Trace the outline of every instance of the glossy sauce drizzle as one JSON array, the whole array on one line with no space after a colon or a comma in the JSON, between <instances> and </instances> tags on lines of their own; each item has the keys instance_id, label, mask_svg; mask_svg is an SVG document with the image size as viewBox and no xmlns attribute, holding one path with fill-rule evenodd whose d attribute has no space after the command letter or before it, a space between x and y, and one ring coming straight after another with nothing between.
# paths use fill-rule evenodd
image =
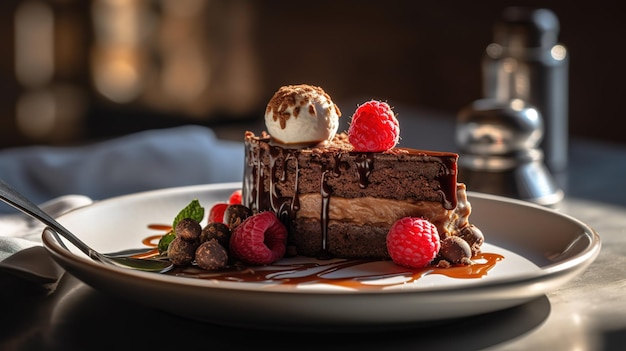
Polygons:
<instances>
[{"instance_id":1,"label":"glossy sauce drizzle","mask_svg":"<svg viewBox=\"0 0 626 351\"><path fill-rule=\"evenodd\" d=\"M473 258L475 263L471 265L462 265L445 268L433 267L427 267L416 269L400 267L389 261L384 261L360 259L344 259L329 261L299 262L290 263L286 259L270 266L256 267L233 267L217 271L205 271L194 266L178 267L169 273L177 276L213 280L234 282L257 283L280 285L322 284L361 290L378 290L388 287L413 283L427 275L437 274L459 279L482 278L504 257L498 254L483 253ZM382 279L399 278L387 283L380 282ZM367 264L373 264L372 269L367 268ZM351 270L342 275L343 270ZM339 275L333 278L332 274Z\"/></svg>"}]
</instances>

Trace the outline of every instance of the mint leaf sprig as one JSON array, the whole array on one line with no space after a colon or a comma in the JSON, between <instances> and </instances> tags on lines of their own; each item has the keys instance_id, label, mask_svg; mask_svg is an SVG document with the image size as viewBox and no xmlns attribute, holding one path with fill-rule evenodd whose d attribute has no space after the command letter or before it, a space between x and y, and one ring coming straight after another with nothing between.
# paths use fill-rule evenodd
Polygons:
<instances>
[{"instance_id":1,"label":"mint leaf sprig","mask_svg":"<svg viewBox=\"0 0 626 351\"><path fill-rule=\"evenodd\" d=\"M179 221L186 218L190 218L199 222L203 220L205 211L204 207L201 206L198 199L194 199L185 207L180 211L174 219L172 225L172 230L166 234L161 237L158 244L158 250L160 255L167 253L167 249L176 236L174 230Z\"/></svg>"},{"instance_id":2,"label":"mint leaf sprig","mask_svg":"<svg viewBox=\"0 0 626 351\"><path fill-rule=\"evenodd\" d=\"M186 218L190 218L198 222L200 222L203 220L205 211L204 207L201 206L198 199L194 199L184 208L182 209L174 219L172 226L172 228L175 228L179 221Z\"/></svg>"}]
</instances>

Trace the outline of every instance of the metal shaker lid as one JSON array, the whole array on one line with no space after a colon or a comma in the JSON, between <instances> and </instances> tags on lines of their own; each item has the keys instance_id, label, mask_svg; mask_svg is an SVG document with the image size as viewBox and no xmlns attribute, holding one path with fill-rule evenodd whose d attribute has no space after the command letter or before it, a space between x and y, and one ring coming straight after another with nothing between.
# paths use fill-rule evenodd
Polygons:
<instances>
[{"instance_id":1,"label":"metal shaker lid","mask_svg":"<svg viewBox=\"0 0 626 351\"><path fill-rule=\"evenodd\" d=\"M504 47L513 48L550 48L557 44L559 31L560 27L558 18L555 13L548 9L537 9L521 7L507 7L503 12L500 20L496 22L494 30L494 41Z\"/></svg>"}]
</instances>

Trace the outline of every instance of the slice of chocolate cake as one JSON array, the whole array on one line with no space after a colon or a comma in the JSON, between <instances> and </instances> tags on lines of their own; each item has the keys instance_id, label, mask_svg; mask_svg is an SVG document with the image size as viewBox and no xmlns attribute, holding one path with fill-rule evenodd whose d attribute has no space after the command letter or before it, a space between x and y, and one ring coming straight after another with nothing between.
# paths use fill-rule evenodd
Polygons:
<instances>
[{"instance_id":1,"label":"slice of chocolate cake","mask_svg":"<svg viewBox=\"0 0 626 351\"><path fill-rule=\"evenodd\" d=\"M403 216L422 217L434 223L442 237L456 235L457 230L467 225L470 207L465 198L465 187L457 182L457 154L398 148L393 148L384 152L354 152L345 133L339 134L325 147L302 148L296 149L273 144L268 134L258 137L247 131L245 138L246 165L243 186L243 204L251 208L253 212L274 211L287 227L290 234L289 240L298 254L308 256L328 255L349 258L356 257L389 258L385 242L386 236L392 224Z\"/></svg>"},{"instance_id":2,"label":"slice of chocolate cake","mask_svg":"<svg viewBox=\"0 0 626 351\"><path fill-rule=\"evenodd\" d=\"M439 241L432 251L433 264L470 263L470 257L478 253L483 242L482 233L467 222L472 208L466 198L465 186L457 182L457 153L427 151L396 147L399 140L399 124L388 103L372 100L356 108L348 133L336 133L340 111L322 88L305 85L281 87L267 105L265 116L266 127L272 135L264 132L258 137L252 132L245 132L245 171L242 189L242 204L250 208L253 213L273 211L288 229L288 250L291 254L318 257L361 258L392 259L387 246L387 237L394 223L404 218L421 218L431 222L436 228Z\"/></svg>"}]
</instances>

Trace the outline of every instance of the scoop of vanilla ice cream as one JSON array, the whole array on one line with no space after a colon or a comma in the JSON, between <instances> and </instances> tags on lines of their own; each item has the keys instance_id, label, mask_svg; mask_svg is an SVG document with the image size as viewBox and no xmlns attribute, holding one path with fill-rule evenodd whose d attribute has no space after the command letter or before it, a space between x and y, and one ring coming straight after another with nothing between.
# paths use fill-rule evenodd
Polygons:
<instances>
[{"instance_id":1,"label":"scoop of vanilla ice cream","mask_svg":"<svg viewBox=\"0 0 626 351\"><path fill-rule=\"evenodd\" d=\"M279 89L268 103L265 114L265 122L267 130L273 141L284 144L305 145L312 145L331 140L336 134L339 124L340 110L332 101L329 95L319 87L302 84L285 86Z\"/></svg>"}]
</instances>

